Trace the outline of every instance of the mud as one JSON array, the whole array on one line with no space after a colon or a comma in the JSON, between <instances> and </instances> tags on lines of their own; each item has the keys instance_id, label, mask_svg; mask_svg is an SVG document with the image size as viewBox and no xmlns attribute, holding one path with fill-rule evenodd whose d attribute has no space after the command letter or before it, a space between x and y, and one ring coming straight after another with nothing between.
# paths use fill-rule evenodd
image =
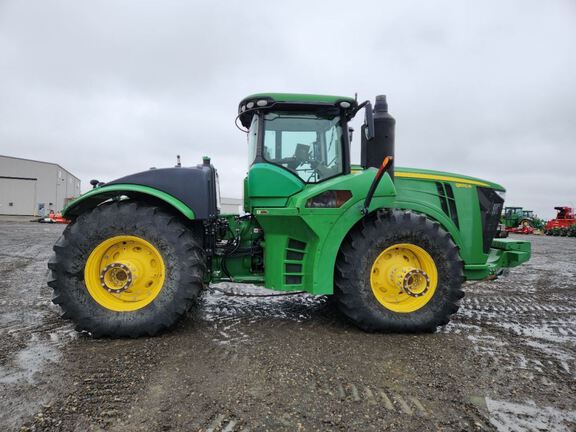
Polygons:
<instances>
[{"instance_id":1,"label":"mud","mask_svg":"<svg viewBox=\"0 0 576 432\"><path fill-rule=\"evenodd\" d=\"M533 241L534 256L531 262L499 280L467 286L461 309L450 324L431 335L365 334L351 325L334 309L328 298L305 295L286 297L229 297L218 291L207 291L190 315L172 331L155 338L132 340L96 340L75 332L72 325L59 317L58 310L50 302L46 265L51 246L63 227L0 221L0 430L62 430L153 431L176 430L229 431L264 430L400 430L405 431L450 430L507 431L542 430L570 431L576 429L576 238L527 236ZM247 292L237 285L223 284L217 288L229 292ZM249 293L262 293L259 288L248 288Z\"/></svg>"}]
</instances>

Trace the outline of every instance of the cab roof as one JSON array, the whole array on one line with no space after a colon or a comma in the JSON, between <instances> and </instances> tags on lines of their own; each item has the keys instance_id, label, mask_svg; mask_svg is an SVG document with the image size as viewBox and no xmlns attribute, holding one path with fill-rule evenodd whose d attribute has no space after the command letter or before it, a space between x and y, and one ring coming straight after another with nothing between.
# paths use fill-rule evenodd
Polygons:
<instances>
[{"instance_id":1,"label":"cab roof","mask_svg":"<svg viewBox=\"0 0 576 432\"><path fill-rule=\"evenodd\" d=\"M306 106L315 107L333 107L345 110L348 115L352 114L358 105L355 98L344 96L291 93L258 93L247 96L239 103L238 110L238 114L243 125L247 127L251 119L253 113L258 109L268 109L280 105L283 107L295 107L306 108Z\"/></svg>"},{"instance_id":2,"label":"cab roof","mask_svg":"<svg viewBox=\"0 0 576 432\"><path fill-rule=\"evenodd\" d=\"M309 94L291 93L256 93L258 94L253 94L246 97L240 102L240 105L254 99L266 99L277 102L294 103L304 103L308 104L312 103L325 104L335 104L342 101L346 101L353 105L357 104L354 98L343 96Z\"/></svg>"}]
</instances>

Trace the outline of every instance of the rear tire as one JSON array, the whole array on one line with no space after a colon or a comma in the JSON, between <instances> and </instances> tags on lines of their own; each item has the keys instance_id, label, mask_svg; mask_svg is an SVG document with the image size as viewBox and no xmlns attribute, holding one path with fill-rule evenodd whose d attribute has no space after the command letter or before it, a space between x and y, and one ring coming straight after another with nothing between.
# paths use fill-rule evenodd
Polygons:
<instances>
[{"instance_id":1,"label":"rear tire","mask_svg":"<svg viewBox=\"0 0 576 432\"><path fill-rule=\"evenodd\" d=\"M335 299L341 311L359 327L367 331L408 332L433 332L437 327L448 323L452 314L456 313L459 307L459 301L464 295L461 286L464 280L463 266L458 249L447 232L442 229L438 223L414 212L393 210L385 212L364 219L348 235L344 241L337 259L335 281ZM406 265L401 260L403 254L406 261L410 260L416 268L420 267L428 273L430 292L425 290L421 301L416 294L400 291L389 294L392 289L388 286L384 288L385 294L380 294L379 288L372 278L381 257L391 257L387 250L396 253L400 250L400 266ZM398 267L386 267L386 261L382 269L393 269L382 280L398 290L394 284L399 274ZM392 302L385 301L388 295L397 296L392 298ZM420 256L415 261L412 256Z\"/></svg>"},{"instance_id":2,"label":"rear tire","mask_svg":"<svg viewBox=\"0 0 576 432\"><path fill-rule=\"evenodd\" d=\"M71 319L76 325L76 330L89 332L94 336L126 337L151 336L174 325L189 309L203 287L206 268L204 251L198 238L179 219L157 207L135 202L123 201L100 206L82 215L67 227L54 247L54 254L49 263L53 278L48 284L54 291L53 302L61 306L65 318Z\"/></svg>"}]
</instances>

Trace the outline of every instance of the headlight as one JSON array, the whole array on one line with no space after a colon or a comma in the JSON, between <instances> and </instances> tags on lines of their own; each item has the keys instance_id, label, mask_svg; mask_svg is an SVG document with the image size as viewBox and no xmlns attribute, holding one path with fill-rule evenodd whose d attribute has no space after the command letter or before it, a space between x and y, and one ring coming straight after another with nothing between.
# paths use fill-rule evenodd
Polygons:
<instances>
[{"instance_id":1,"label":"headlight","mask_svg":"<svg viewBox=\"0 0 576 432\"><path fill-rule=\"evenodd\" d=\"M309 199L306 204L306 208L338 208L345 204L352 196L351 191L347 190L329 190L324 192Z\"/></svg>"}]
</instances>

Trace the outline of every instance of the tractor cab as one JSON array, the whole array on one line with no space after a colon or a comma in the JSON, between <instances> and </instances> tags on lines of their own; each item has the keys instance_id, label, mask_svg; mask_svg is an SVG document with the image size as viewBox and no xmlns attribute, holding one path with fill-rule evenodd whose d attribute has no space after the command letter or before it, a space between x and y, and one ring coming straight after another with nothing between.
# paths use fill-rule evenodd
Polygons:
<instances>
[{"instance_id":1,"label":"tractor cab","mask_svg":"<svg viewBox=\"0 0 576 432\"><path fill-rule=\"evenodd\" d=\"M504 212L506 217L508 218L516 216L521 217L523 216L523 208L521 207L506 207Z\"/></svg>"},{"instance_id":2,"label":"tractor cab","mask_svg":"<svg viewBox=\"0 0 576 432\"><path fill-rule=\"evenodd\" d=\"M238 117L247 135L249 154L249 169L244 188L244 211L252 213L256 207L285 207L289 198L304 190L322 190L321 184L351 174L350 154L351 134L348 124L360 109L365 109L365 119L361 136L361 152L362 168L379 167L388 156L387 173L393 179L394 131L395 120L389 115L385 96L377 96L374 111L369 100L359 105L354 98L339 96L273 93L250 95L239 103Z\"/></svg>"},{"instance_id":3,"label":"tractor cab","mask_svg":"<svg viewBox=\"0 0 576 432\"><path fill-rule=\"evenodd\" d=\"M308 95L276 94L248 96L241 102L239 108L239 118L243 126L247 129L249 150L249 166L262 163L274 165L292 174L305 184L317 183L336 176L349 173L350 169L347 123L352 116L357 105L354 99L343 97L332 97Z\"/></svg>"},{"instance_id":4,"label":"tractor cab","mask_svg":"<svg viewBox=\"0 0 576 432\"><path fill-rule=\"evenodd\" d=\"M569 207L555 207L555 210L557 210L557 215L556 219L574 219L574 212L573 208Z\"/></svg>"},{"instance_id":5,"label":"tractor cab","mask_svg":"<svg viewBox=\"0 0 576 432\"><path fill-rule=\"evenodd\" d=\"M257 206L276 207L286 206L287 198L301 191L309 185L315 185L330 179L350 173L350 146L347 122L354 116L357 106L356 100L348 97L273 93L251 95L240 102L238 110L238 118L247 133L248 145L249 172L245 182L244 198L246 211L251 212Z\"/></svg>"},{"instance_id":6,"label":"tractor cab","mask_svg":"<svg viewBox=\"0 0 576 432\"><path fill-rule=\"evenodd\" d=\"M523 210L522 214L524 218L534 218L534 211L530 210Z\"/></svg>"}]
</instances>

